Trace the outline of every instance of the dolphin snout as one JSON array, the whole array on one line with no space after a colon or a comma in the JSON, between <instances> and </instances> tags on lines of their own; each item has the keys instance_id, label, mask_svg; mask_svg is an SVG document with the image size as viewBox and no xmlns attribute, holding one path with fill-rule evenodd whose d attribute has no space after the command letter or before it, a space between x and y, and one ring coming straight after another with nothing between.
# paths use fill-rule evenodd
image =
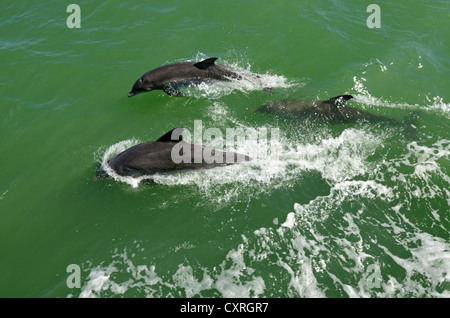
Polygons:
<instances>
[{"instance_id":1,"label":"dolphin snout","mask_svg":"<svg viewBox=\"0 0 450 318\"><path fill-rule=\"evenodd\" d=\"M132 97L136 94L132 92L131 92L129 94L128 92L128 97Z\"/></svg>"},{"instance_id":2,"label":"dolphin snout","mask_svg":"<svg viewBox=\"0 0 450 318\"><path fill-rule=\"evenodd\" d=\"M96 180L103 178L105 178L109 177L108 173L104 170L101 164L97 167L96 173L93 179Z\"/></svg>"}]
</instances>

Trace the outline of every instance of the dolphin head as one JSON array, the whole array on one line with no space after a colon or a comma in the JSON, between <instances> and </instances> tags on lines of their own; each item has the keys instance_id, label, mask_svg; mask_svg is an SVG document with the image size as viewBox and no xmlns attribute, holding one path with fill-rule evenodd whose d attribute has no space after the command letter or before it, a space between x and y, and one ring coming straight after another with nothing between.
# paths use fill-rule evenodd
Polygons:
<instances>
[{"instance_id":1,"label":"dolphin head","mask_svg":"<svg viewBox=\"0 0 450 318\"><path fill-rule=\"evenodd\" d=\"M137 80L134 84L131 90L128 94L128 97L132 97L138 94L151 91L151 90L155 89L155 86L152 81L150 81L144 76L143 76Z\"/></svg>"},{"instance_id":2,"label":"dolphin head","mask_svg":"<svg viewBox=\"0 0 450 318\"><path fill-rule=\"evenodd\" d=\"M108 174L104 169L101 164L100 164L97 169L96 172L95 177L94 175L94 180L97 180L103 178L108 178L109 176Z\"/></svg>"}]
</instances>

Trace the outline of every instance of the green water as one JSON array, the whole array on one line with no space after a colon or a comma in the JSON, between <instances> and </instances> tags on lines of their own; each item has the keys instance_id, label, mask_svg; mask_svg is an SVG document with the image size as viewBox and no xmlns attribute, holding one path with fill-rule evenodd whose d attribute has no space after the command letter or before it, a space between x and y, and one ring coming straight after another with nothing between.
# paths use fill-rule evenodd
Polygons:
<instances>
[{"instance_id":1,"label":"green water","mask_svg":"<svg viewBox=\"0 0 450 318\"><path fill-rule=\"evenodd\" d=\"M68 3L57 1L2 1L0 8L1 171L0 178L0 297L450 297L449 181L450 125L449 117L450 51L449 2L378 1L381 11L381 29L371 29L366 26L368 1L239 1L77 1L81 9L81 29L69 29L66 24ZM108 150L120 151L121 141L130 144L153 140L173 128L182 126L193 132L195 120L201 120L204 128L232 128L278 128L278 148L266 158L244 165L156 178L156 185L133 184L115 180L93 180L94 172ZM212 85L191 89L190 96L176 99L158 91L126 98L135 80L149 70L167 63L201 59L219 56L217 63L261 75L263 83ZM356 96L348 105L397 120L400 124L372 123L332 125L287 120L252 111L263 104L285 98L324 99L346 93ZM80 287L69 288L67 268L71 263L80 266ZM248 141L238 147L254 156L258 148ZM272 87L272 95L261 88L266 85Z\"/></svg>"}]
</instances>

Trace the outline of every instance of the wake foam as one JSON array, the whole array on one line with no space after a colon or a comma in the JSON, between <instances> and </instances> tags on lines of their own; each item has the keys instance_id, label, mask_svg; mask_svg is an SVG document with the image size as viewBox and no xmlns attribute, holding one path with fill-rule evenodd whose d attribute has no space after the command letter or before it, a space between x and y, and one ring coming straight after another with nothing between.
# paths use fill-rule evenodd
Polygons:
<instances>
[{"instance_id":1,"label":"wake foam","mask_svg":"<svg viewBox=\"0 0 450 318\"><path fill-rule=\"evenodd\" d=\"M433 97L426 95L427 104L423 105L417 104L411 104L399 102L392 102L386 99L377 97L371 95L366 87L365 88L364 81L365 81L364 77L360 77L354 76L353 79L354 83L353 90L357 92L357 94L353 94L355 101L362 103L366 105L381 107L385 107L398 109L413 110L420 110L437 112L443 115L448 118L450 118L450 103L445 103L442 97L438 96Z\"/></svg>"}]
</instances>

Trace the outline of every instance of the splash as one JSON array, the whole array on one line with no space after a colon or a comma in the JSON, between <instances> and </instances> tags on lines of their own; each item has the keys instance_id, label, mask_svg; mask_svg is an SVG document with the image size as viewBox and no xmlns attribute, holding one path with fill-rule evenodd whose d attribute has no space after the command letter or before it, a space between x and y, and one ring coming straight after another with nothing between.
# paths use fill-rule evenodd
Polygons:
<instances>
[{"instance_id":1,"label":"splash","mask_svg":"<svg viewBox=\"0 0 450 318\"><path fill-rule=\"evenodd\" d=\"M274 88L289 88L303 84L288 80L285 76L283 76L268 72L262 74L251 71L251 65L247 63L247 65L243 66L246 63L242 61L233 63L225 60L220 60L219 64L232 69L239 77L238 79L232 78L225 82L221 81L208 81L197 84L193 84L185 88L181 88L186 95L192 96L198 98L218 99L235 91L239 91L246 94L254 91L269 90L269 91ZM198 62L209 57L202 53L198 53L195 58L188 61L194 61ZM186 62L186 60L180 60L180 62Z\"/></svg>"},{"instance_id":2,"label":"splash","mask_svg":"<svg viewBox=\"0 0 450 318\"><path fill-rule=\"evenodd\" d=\"M244 140L233 148L226 150L250 155L253 160L244 163L211 169L188 171L183 173L165 174L157 174L150 176L136 178L117 175L109 166L107 162L114 155L137 143L137 140L126 140L110 146L102 156L102 166L112 179L128 184L135 188L145 179L151 179L155 183L163 185L174 186L182 185L196 188L199 193L213 203L224 203L229 202L244 192L253 197L252 193L268 193L296 181L306 171L317 171L321 173L323 179L332 184L350 179L368 172L371 168L366 159L381 145L383 138L362 129L351 128L344 130L338 137L329 137L314 143L309 143L301 140L289 139L282 131L276 139L264 140L249 138ZM226 139L221 139L210 145L221 144L226 144ZM247 129L253 128L246 125Z\"/></svg>"},{"instance_id":3,"label":"splash","mask_svg":"<svg viewBox=\"0 0 450 318\"><path fill-rule=\"evenodd\" d=\"M115 156L129 148L138 144L140 140L134 139L130 139L121 141L108 147L104 152L100 161L101 167L107 174L111 178L119 182L127 183L134 188L137 188L140 182L145 179L144 177L136 178L126 176L122 176L118 174L109 166L108 161ZM101 152L100 148L97 153Z\"/></svg>"}]
</instances>

